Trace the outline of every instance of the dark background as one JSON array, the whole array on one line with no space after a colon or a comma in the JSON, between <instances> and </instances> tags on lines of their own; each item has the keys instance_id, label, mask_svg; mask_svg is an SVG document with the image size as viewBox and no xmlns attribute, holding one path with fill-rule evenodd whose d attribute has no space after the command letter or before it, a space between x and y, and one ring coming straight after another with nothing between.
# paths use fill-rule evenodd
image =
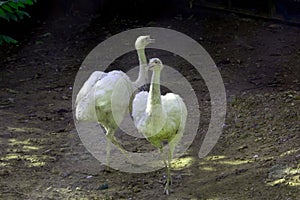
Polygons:
<instances>
[{"instance_id":1,"label":"dark background","mask_svg":"<svg viewBox=\"0 0 300 200\"><path fill-rule=\"evenodd\" d=\"M300 76L299 3L291 0L283 1L231 1L231 6L225 1L143 0L104 1L88 0L39 0L38 3L26 9L32 16L17 23L0 21L1 34L7 34L18 40L17 45L5 44L0 47L0 199L176 199L284 199L295 200L299 199L300 169L299 161L300 127ZM158 57L165 63L175 68L187 78L197 95L201 114L199 128L193 143L184 156L176 161L172 169L173 183L169 197L163 195L165 176L165 169L142 174L131 174L112 169L104 171L105 166L92 156L82 144L74 125L72 101L77 96L73 92L73 85L78 71L83 61L92 49L108 38L123 31L135 28L148 26L169 28L184 33L202 45L215 62L224 82L227 98L227 115L222 134L215 147L206 158L198 159L199 148L209 126L211 108L210 95L200 74L186 61L170 52L161 51L156 49L146 49L147 58ZM119 131L116 136L121 145L130 152L142 152L149 151L154 148L145 140L139 141ZM126 71L131 66L137 66L138 62L136 52L132 51L119 58L109 67Z\"/></svg>"}]
</instances>

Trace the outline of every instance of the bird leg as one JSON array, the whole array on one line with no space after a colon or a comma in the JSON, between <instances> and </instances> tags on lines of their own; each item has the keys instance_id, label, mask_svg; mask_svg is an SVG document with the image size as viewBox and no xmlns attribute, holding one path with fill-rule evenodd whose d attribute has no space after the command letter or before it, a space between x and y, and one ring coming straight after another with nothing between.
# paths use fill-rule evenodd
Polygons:
<instances>
[{"instance_id":1,"label":"bird leg","mask_svg":"<svg viewBox=\"0 0 300 200\"><path fill-rule=\"evenodd\" d=\"M171 171L171 167L172 153L173 155L172 150L168 144L169 149L168 147L168 154L167 158L168 157L166 162L167 178L165 189L166 196L167 195L169 195L169 189L170 187L168 186L172 185L172 178L171 173L170 169Z\"/></svg>"},{"instance_id":2,"label":"bird leg","mask_svg":"<svg viewBox=\"0 0 300 200\"><path fill-rule=\"evenodd\" d=\"M164 164L166 169L166 174L167 174L165 187L164 189L164 193L167 195L169 195L169 191L170 187L168 187L172 184L172 180L170 171L171 157L170 158L171 154L170 147L168 150L168 155L166 156L163 151L163 148L160 149L160 150L163 157Z\"/></svg>"},{"instance_id":3,"label":"bird leg","mask_svg":"<svg viewBox=\"0 0 300 200\"><path fill-rule=\"evenodd\" d=\"M108 129L107 133L107 137L110 141L111 142L107 141L107 156L110 156L110 142L114 144L122 153L129 161L129 162L133 163L133 162L126 151L123 148L118 142L114 135L113 135L115 131L109 131ZM109 158L107 158L105 159L109 161ZM109 162L107 162L107 165L109 165Z\"/></svg>"},{"instance_id":4,"label":"bird leg","mask_svg":"<svg viewBox=\"0 0 300 200\"><path fill-rule=\"evenodd\" d=\"M109 166L108 168L109 164L110 160L109 161L110 157L110 143L111 142L107 141L106 150L106 171L109 171Z\"/></svg>"},{"instance_id":5,"label":"bird leg","mask_svg":"<svg viewBox=\"0 0 300 200\"><path fill-rule=\"evenodd\" d=\"M168 166L166 167L167 173L167 177L165 187L164 189L164 193L167 195L169 195L170 181L171 181L170 176L170 170Z\"/></svg>"},{"instance_id":6,"label":"bird leg","mask_svg":"<svg viewBox=\"0 0 300 200\"><path fill-rule=\"evenodd\" d=\"M169 185L172 185L172 183L171 170L170 172L171 168L172 155L172 151L170 147L169 146L168 157L168 164L167 162L168 166L167 169L168 171L167 172L169 181Z\"/></svg>"}]
</instances>

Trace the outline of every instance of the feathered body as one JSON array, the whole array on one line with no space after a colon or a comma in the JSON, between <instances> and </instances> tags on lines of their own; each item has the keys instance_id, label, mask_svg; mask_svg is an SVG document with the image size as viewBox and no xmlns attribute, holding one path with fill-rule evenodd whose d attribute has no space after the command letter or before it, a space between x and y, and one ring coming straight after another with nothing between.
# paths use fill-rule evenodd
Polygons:
<instances>
[{"instance_id":1,"label":"feathered body","mask_svg":"<svg viewBox=\"0 0 300 200\"><path fill-rule=\"evenodd\" d=\"M170 144L174 143L175 145L179 141L182 136L184 131L187 114L187 110L182 98L178 95L171 93L166 94L161 96L161 105L154 105L150 111L149 107L147 110L147 102L149 98L149 92L139 92L135 97L133 103L133 108L132 115L134 119L135 125L139 131L144 135L151 144L158 148L162 148L165 141L166 141Z\"/></svg>"},{"instance_id":2,"label":"feathered body","mask_svg":"<svg viewBox=\"0 0 300 200\"><path fill-rule=\"evenodd\" d=\"M135 89L135 88L129 78L124 72L120 71L112 71L106 76L102 79L97 82L95 86L95 90L94 94L95 104L96 113L98 122L106 129L111 129L116 130L121 122L126 111L128 113L128 107L130 103L131 97Z\"/></svg>"}]
</instances>

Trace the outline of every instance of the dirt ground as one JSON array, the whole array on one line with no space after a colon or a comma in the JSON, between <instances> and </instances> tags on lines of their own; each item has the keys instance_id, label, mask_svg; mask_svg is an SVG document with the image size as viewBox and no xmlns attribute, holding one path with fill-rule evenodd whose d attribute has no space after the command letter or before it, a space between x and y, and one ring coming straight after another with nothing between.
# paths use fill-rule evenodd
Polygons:
<instances>
[{"instance_id":1,"label":"dirt ground","mask_svg":"<svg viewBox=\"0 0 300 200\"><path fill-rule=\"evenodd\" d=\"M198 9L197 13L185 12L178 14L174 13L150 20L136 20L119 17L105 19L96 15L92 20L87 16L77 14L55 18L50 18L33 30L29 37L20 42L20 47L6 48L1 50L0 71L0 125L0 149L0 199L215 199L264 199L295 200L300 198L300 109L300 45L299 34L300 28L263 20L248 18L226 13ZM224 80L228 102L226 122L223 133L213 151L206 157L200 160L197 155L201 141L208 127L210 116L209 94L200 76L182 68L183 73L189 77L201 103L201 120L197 136L190 148L172 169L173 183L170 196L163 195L165 169L154 172L142 174L130 174L114 170L104 171L105 167L86 150L79 138L74 125L72 110L72 89L76 74L86 55L97 45L108 37L125 30L146 26L155 26L169 28L182 32L198 41L210 54L216 63ZM170 59L170 57L157 53L160 59ZM137 57L122 58L131 63ZM126 147L132 143L125 140L121 143Z\"/></svg>"}]
</instances>

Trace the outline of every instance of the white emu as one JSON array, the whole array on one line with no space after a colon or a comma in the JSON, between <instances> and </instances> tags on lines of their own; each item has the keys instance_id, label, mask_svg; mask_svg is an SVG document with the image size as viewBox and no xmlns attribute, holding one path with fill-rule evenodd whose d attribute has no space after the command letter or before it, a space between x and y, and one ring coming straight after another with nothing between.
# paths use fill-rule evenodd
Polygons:
<instances>
[{"instance_id":1,"label":"white emu","mask_svg":"<svg viewBox=\"0 0 300 200\"><path fill-rule=\"evenodd\" d=\"M184 132L187 115L187 109L185 104L179 95L172 93L168 93L162 96L160 89L160 74L164 64L157 58L154 58L149 61L149 70L153 70L151 81L150 89L149 93L144 91L137 94L133 101L133 107L132 114L135 125L140 133L142 133L149 142L160 150L163 156L164 162L167 172L167 180L164 192L169 195L169 186L171 183L170 165L175 147L182 137ZM167 154L168 159L164 156L163 147L165 142L167 142L169 146Z\"/></svg>"},{"instance_id":2,"label":"white emu","mask_svg":"<svg viewBox=\"0 0 300 200\"><path fill-rule=\"evenodd\" d=\"M139 74L137 79L134 83L130 79L124 72L115 70L107 73L99 71L93 72L80 90L76 97L75 106L76 107L75 116L78 121L91 121L100 123L105 129L107 138L124 153L125 153L124 149L119 144L114 136L117 129L125 114L129 107L132 100L131 96L135 90L146 83L148 79L147 59L145 53L145 47L149 44L155 41L148 36L139 36L135 43L135 48L136 48L139 60ZM106 149L107 153L106 158L109 165L110 149L110 143L108 140Z\"/></svg>"}]
</instances>

